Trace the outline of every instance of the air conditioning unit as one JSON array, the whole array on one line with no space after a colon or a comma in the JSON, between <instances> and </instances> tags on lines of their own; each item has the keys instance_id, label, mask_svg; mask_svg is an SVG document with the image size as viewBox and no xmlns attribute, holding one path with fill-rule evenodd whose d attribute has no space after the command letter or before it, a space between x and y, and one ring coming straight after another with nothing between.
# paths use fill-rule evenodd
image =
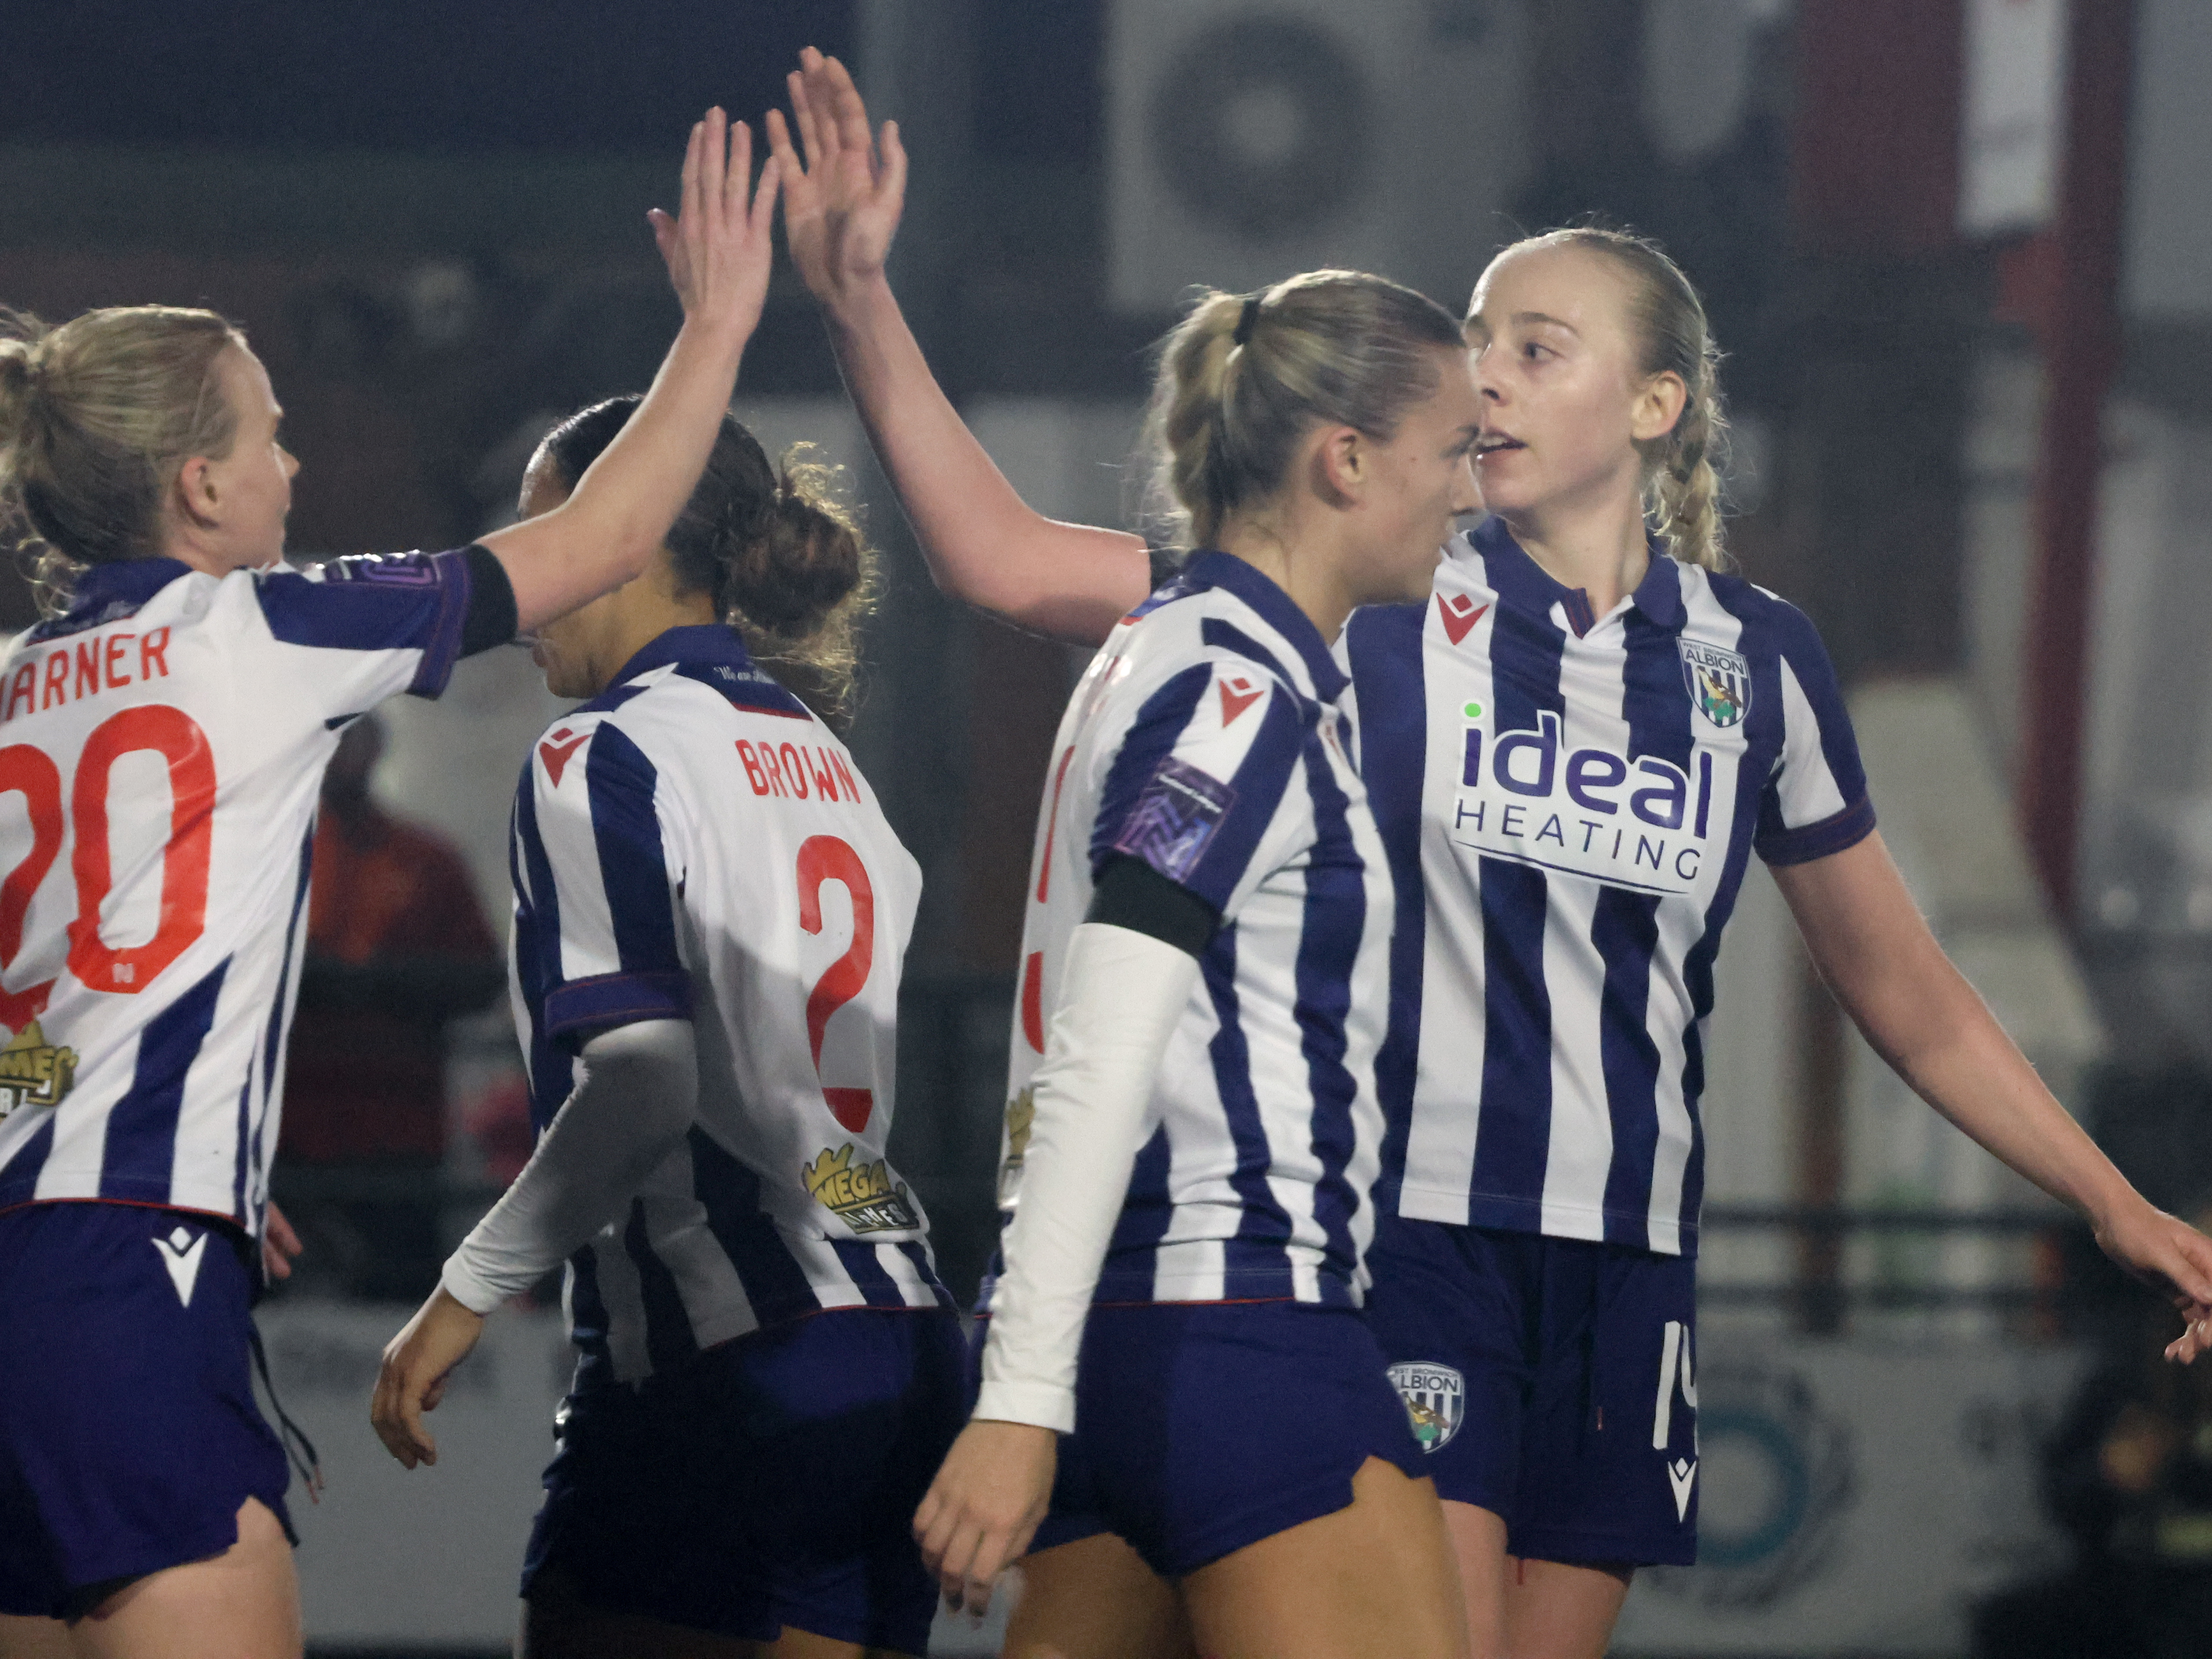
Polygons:
<instances>
[{"instance_id":1,"label":"air conditioning unit","mask_svg":"<svg viewBox=\"0 0 2212 1659\"><path fill-rule=\"evenodd\" d=\"M1194 284L1244 291L1303 270L1329 266L1371 270L1419 288L1456 311L1491 252L1519 233L1504 211L1528 166L1522 94L1529 40L1524 0L1111 0L1106 60L1109 125L1110 302L1120 310L1149 314L1178 307Z\"/></svg>"}]
</instances>

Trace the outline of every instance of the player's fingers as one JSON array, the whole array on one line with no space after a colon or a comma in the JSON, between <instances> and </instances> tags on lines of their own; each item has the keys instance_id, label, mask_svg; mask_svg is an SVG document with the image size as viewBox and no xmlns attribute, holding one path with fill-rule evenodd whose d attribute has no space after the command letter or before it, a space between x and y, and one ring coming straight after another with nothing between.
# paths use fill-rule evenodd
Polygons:
<instances>
[{"instance_id":1,"label":"player's fingers","mask_svg":"<svg viewBox=\"0 0 2212 1659\"><path fill-rule=\"evenodd\" d=\"M832 90L840 148L867 155L871 148L866 106L846 66L834 56L823 59L823 78Z\"/></svg>"},{"instance_id":2,"label":"player's fingers","mask_svg":"<svg viewBox=\"0 0 2212 1659\"><path fill-rule=\"evenodd\" d=\"M274 1241L289 1255L295 1256L302 1253L303 1246L298 1234L281 1209L273 1203L267 1206L264 1237Z\"/></svg>"},{"instance_id":3,"label":"player's fingers","mask_svg":"<svg viewBox=\"0 0 2212 1659\"><path fill-rule=\"evenodd\" d=\"M806 169L811 173L818 170L823 160L819 134L808 95L805 76L795 70L786 78L794 120L803 150Z\"/></svg>"},{"instance_id":4,"label":"player's fingers","mask_svg":"<svg viewBox=\"0 0 2212 1659\"><path fill-rule=\"evenodd\" d=\"M396 1367L389 1360L382 1366L372 1399L370 1415L373 1428L388 1451L408 1469L416 1467L412 1449L400 1431L396 1407L398 1374Z\"/></svg>"},{"instance_id":5,"label":"player's fingers","mask_svg":"<svg viewBox=\"0 0 2212 1659\"><path fill-rule=\"evenodd\" d=\"M698 208L697 198L705 132L705 122L696 122L690 131L680 185L678 215L679 222L696 225Z\"/></svg>"},{"instance_id":6,"label":"player's fingers","mask_svg":"<svg viewBox=\"0 0 2212 1659\"><path fill-rule=\"evenodd\" d=\"M702 229L711 235L720 226L719 210L724 198L727 171L728 123L725 113L718 105L707 112L705 140L702 146L699 196Z\"/></svg>"},{"instance_id":7,"label":"player's fingers","mask_svg":"<svg viewBox=\"0 0 2212 1659\"><path fill-rule=\"evenodd\" d=\"M2185 1224L2177 1224L2175 1233L2177 1251L2186 1268L2176 1279L2177 1286L2186 1292L2200 1310L2212 1310L2212 1240Z\"/></svg>"},{"instance_id":8,"label":"player's fingers","mask_svg":"<svg viewBox=\"0 0 2212 1659\"><path fill-rule=\"evenodd\" d=\"M982 1542L981 1526L963 1516L956 1530L951 1534L935 1571L946 1605L957 1610L965 1610L968 1602L969 1568Z\"/></svg>"},{"instance_id":9,"label":"player's fingers","mask_svg":"<svg viewBox=\"0 0 2212 1659\"><path fill-rule=\"evenodd\" d=\"M751 189L752 136L749 123L738 121L732 125L729 145L729 161L720 203L726 224L734 225L746 221L747 197Z\"/></svg>"},{"instance_id":10,"label":"player's fingers","mask_svg":"<svg viewBox=\"0 0 2212 1659\"><path fill-rule=\"evenodd\" d=\"M876 191L878 200L896 204L902 202L908 172L908 160L896 121L885 121L882 134L883 167Z\"/></svg>"},{"instance_id":11,"label":"player's fingers","mask_svg":"<svg viewBox=\"0 0 2212 1659\"><path fill-rule=\"evenodd\" d=\"M771 157L782 164L787 174L804 174L792 143L790 125L781 110L770 109L764 117L766 135Z\"/></svg>"},{"instance_id":12,"label":"player's fingers","mask_svg":"<svg viewBox=\"0 0 2212 1659\"><path fill-rule=\"evenodd\" d=\"M749 222L752 235L763 240L771 236L774 211L783 175L782 163L772 155L763 166L751 208Z\"/></svg>"},{"instance_id":13,"label":"player's fingers","mask_svg":"<svg viewBox=\"0 0 2212 1659\"><path fill-rule=\"evenodd\" d=\"M979 1616L987 1612L999 1573L1011 1557L1008 1534L991 1528L983 1531L964 1574L963 1610Z\"/></svg>"}]
</instances>

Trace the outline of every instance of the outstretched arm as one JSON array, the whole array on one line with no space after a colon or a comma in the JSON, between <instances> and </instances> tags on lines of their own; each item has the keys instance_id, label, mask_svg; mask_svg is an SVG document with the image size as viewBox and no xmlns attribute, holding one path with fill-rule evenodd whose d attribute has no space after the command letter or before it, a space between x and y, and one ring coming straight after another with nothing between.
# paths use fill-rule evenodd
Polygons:
<instances>
[{"instance_id":1,"label":"outstretched arm","mask_svg":"<svg viewBox=\"0 0 2212 1659\"><path fill-rule=\"evenodd\" d=\"M741 355L761 317L772 262L771 223L778 183L778 164L771 158L749 199L751 134L744 122L730 127L719 107L694 126L684 167L679 217L653 210L653 229L685 313L682 327L641 406L561 507L481 539L505 568L515 597L519 629L526 633L641 574L696 487L732 392Z\"/></svg>"},{"instance_id":2,"label":"outstretched arm","mask_svg":"<svg viewBox=\"0 0 2212 1659\"><path fill-rule=\"evenodd\" d=\"M1930 1105L2002 1162L2087 1218L2108 1255L2166 1296L2196 1328L2212 1315L2212 1241L2143 1200L2057 1100L1932 935L1877 834L1843 852L1772 871L1823 978L1876 1052ZM2175 1357L2194 1357L2195 1344Z\"/></svg>"},{"instance_id":3,"label":"outstretched arm","mask_svg":"<svg viewBox=\"0 0 2212 1659\"><path fill-rule=\"evenodd\" d=\"M879 462L892 483L939 589L1020 627L1073 643L1096 645L1151 587L1149 556L1141 538L1124 532L1056 522L1030 509L996 467L935 380L889 286L884 267L902 210L908 161L895 123L884 123L879 154L863 103L844 65L809 48L788 85L805 158L802 164L781 112L768 114L768 134L784 181L786 222L793 259L822 307L844 378Z\"/></svg>"}]
</instances>

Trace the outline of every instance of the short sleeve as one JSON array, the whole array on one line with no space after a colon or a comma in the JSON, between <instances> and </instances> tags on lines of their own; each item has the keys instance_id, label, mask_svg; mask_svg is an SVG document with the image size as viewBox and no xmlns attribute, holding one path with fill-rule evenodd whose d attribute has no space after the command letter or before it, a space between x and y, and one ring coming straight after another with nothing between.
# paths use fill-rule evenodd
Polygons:
<instances>
[{"instance_id":1,"label":"short sleeve","mask_svg":"<svg viewBox=\"0 0 2212 1659\"><path fill-rule=\"evenodd\" d=\"M558 944L544 964L548 975L543 999L543 1035L573 1053L598 1031L645 1020L691 1018L691 978L678 946L676 921L680 868L672 860L659 802L660 781L652 762L621 728L603 723L556 727L540 740L532 756L527 822L517 823L535 879L530 900Z\"/></svg>"},{"instance_id":2,"label":"short sleeve","mask_svg":"<svg viewBox=\"0 0 2212 1659\"><path fill-rule=\"evenodd\" d=\"M334 712L356 713L400 691L433 698L445 689L459 653L477 583L465 550L345 557L301 570L283 568L256 574L255 590L264 619L277 644L325 653L314 681L328 687Z\"/></svg>"},{"instance_id":3,"label":"short sleeve","mask_svg":"<svg viewBox=\"0 0 2212 1659\"><path fill-rule=\"evenodd\" d=\"M1785 866L1807 862L1845 850L1873 832L1875 818L1849 714L1833 668L1811 622L1795 608L1776 602L1782 613L1774 692L1778 696L1781 736L1780 755L1761 792L1753 848L1769 865Z\"/></svg>"},{"instance_id":4,"label":"short sleeve","mask_svg":"<svg viewBox=\"0 0 2212 1659\"><path fill-rule=\"evenodd\" d=\"M1115 854L1137 858L1231 919L1274 865L1272 842L1281 838L1286 796L1299 767L1304 720L1299 702L1267 672L1246 662L1200 663L1176 675L1142 703L1108 770L1091 840L1093 875Z\"/></svg>"}]
</instances>

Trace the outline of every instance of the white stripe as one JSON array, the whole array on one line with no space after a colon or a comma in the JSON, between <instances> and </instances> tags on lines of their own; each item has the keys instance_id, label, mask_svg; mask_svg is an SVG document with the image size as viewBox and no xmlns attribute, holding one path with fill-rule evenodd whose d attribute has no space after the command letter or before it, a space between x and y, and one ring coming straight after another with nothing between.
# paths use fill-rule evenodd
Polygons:
<instances>
[{"instance_id":1,"label":"white stripe","mask_svg":"<svg viewBox=\"0 0 2212 1659\"><path fill-rule=\"evenodd\" d=\"M1838 813L1847 804L1826 763L1818 720L1796 676L1786 659L1778 659L1784 702L1785 734L1781 763L1773 785L1785 825L1792 829L1819 823Z\"/></svg>"},{"instance_id":2,"label":"white stripe","mask_svg":"<svg viewBox=\"0 0 2212 1659\"><path fill-rule=\"evenodd\" d=\"M878 1264L897 1287L906 1306L916 1308L930 1308L936 1306L936 1297L930 1285L923 1280L911 1261L898 1245L884 1243L874 1247Z\"/></svg>"},{"instance_id":3,"label":"white stripe","mask_svg":"<svg viewBox=\"0 0 2212 1659\"><path fill-rule=\"evenodd\" d=\"M1602 1062L1602 996L1606 965L1591 937L1600 885L1571 878L1547 878L1541 970L1550 1001L1552 1096L1540 1218L1541 1230L1547 1236L1597 1240L1605 1237L1603 1206L1613 1152L1613 1136Z\"/></svg>"}]
</instances>

